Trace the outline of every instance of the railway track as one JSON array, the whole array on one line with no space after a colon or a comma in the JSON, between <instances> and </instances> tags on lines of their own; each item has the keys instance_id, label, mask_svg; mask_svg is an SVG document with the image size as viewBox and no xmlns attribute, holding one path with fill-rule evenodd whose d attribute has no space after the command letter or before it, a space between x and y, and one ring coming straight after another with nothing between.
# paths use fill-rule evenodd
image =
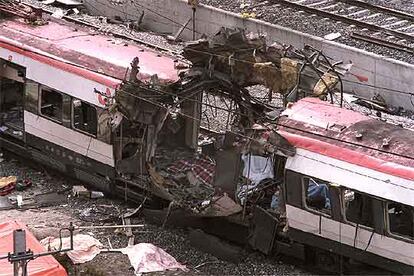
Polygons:
<instances>
[{"instance_id":1,"label":"railway track","mask_svg":"<svg viewBox=\"0 0 414 276\"><path fill-rule=\"evenodd\" d=\"M293 9L305 12L348 24L359 28L350 36L356 39L362 40L386 47L404 51L410 53L414 53L414 15L382 6L375 5L359 0L270 0L269 3L287 6Z\"/></svg>"}]
</instances>

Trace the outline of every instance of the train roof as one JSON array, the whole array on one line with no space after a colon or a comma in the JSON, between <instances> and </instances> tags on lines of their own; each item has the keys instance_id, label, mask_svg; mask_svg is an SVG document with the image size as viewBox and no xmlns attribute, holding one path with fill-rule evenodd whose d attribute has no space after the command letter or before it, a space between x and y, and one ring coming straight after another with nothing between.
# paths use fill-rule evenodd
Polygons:
<instances>
[{"instance_id":1,"label":"train roof","mask_svg":"<svg viewBox=\"0 0 414 276\"><path fill-rule=\"evenodd\" d=\"M286 109L279 120L280 132L296 147L306 149L317 153L381 172L414 181L414 132L410 130L372 118L351 110L339 107L316 98L303 98Z\"/></svg>"},{"instance_id":2,"label":"train roof","mask_svg":"<svg viewBox=\"0 0 414 276\"><path fill-rule=\"evenodd\" d=\"M125 43L124 41L116 40L110 36L105 36L94 31L60 20L50 20L47 24L39 26L34 26L26 23L21 19L15 18L0 21L0 48L7 48L13 51L19 51L27 56L38 55L43 57L45 63L44 56L55 62L49 64L62 69L68 71L68 66L75 66L95 73L111 77L119 80L123 80L133 58L139 57L139 64L140 70L138 78L144 81L149 79L152 75L157 74L161 83L171 83L179 80L178 71L175 67L175 58L140 45L131 42ZM94 80L99 82L99 78L93 77L93 74L85 74L83 70L70 70L87 78L94 78Z\"/></svg>"}]
</instances>

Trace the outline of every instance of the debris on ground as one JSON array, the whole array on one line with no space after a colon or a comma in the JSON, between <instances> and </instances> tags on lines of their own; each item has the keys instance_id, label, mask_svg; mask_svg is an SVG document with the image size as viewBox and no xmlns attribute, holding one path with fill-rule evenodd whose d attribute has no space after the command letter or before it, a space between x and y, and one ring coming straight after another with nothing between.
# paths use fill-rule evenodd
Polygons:
<instances>
[{"instance_id":1,"label":"debris on ground","mask_svg":"<svg viewBox=\"0 0 414 276\"><path fill-rule=\"evenodd\" d=\"M104 197L104 193L99 191L91 191L90 194L90 198L93 199L102 198Z\"/></svg>"},{"instance_id":2,"label":"debris on ground","mask_svg":"<svg viewBox=\"0 0 414 276\"><path fill-rule=\"evenodd\" d=\"M17 178L16 176L9 176L7 177L1 177L0 180L0 196L2 196L6 195L10 193L14 190L16 184Z\"/></svg>"},{"instance_id":3,"label":"debris on ground","mask_svg":"<svg viewBox=\"0 0 414 276\"><path fill-rule=\"evenodd\" d=\"M337 32L333 32L335 33L330 33L324 36L325 39L328 40L334 40L340 37L341 37L341 33Z\"/></svg>"},{"instance_id":4,"label":"debris on ground","mask_svg":"<svg viewBox=\"0 0 414 276\"><path fill-rule=\"evenodd\" d=\"M78 197L82 197L94 199L101 198L103 198L105 194L99 191L88 190L88 189L81 185L77 185L72 187L72 195Z\"/></svg>"},{"instance_id":5,"label":"debris on ground","mask_svg":"<svg viewBox=\"0 0 414 276\"><path fill-rule=\"evenodd\" d=\"M103 246L100 241L93 237L89 235L83 234L77 234L73 236L73 247L74 249L65 253L71 259L74 264L78 264L85 263L93 259L100 253ZM40 242L48 251L59 250L63 248L70 248L70 237L61 238L48 237L40 241Z\"/></svg>"},{"instance_id":6,"label":"debris on ground","mask_svg":"<svg viewBox=\"0 0 414 276\"><path fill-rule=\"evenodd\" d=\"M225 193L221 196L214 196L211 200L203 202L202 205L208 206L202 211L201 215L207 217L225 217L233 215L238 213L242 211L242 207L233 200Z\"/></svg>"},{"instance_id":7,"label":"debris on ground","mask_svg":"<svg viewBox=\"0 0 414 276\"><path fill-rule=\"evenodd\" d=\"M82 197L89 197L90 193L88 189L83 186L79 185L77 185L72 187L72 194L73 196Z\"/></svg>"},{"instance_id":8,"label":"debris on ground","mask_svg":"<svg viewBox=\"0 0 414 276\"><path fill-rule=\"evenodd\" d=\"M136 275L141 275L142 273L155 272L170 270L177 270L188 271L185 265L180 264L176 259L162 249L150 243L141 243L121 249L122 253L127 255L135 271Z\"/></svg>"},{"instance_id":9,"label":"debris on ground","mask_svg":"<svg viewBox=\"0 0 414 276\"><path fill-rule=\"evenodd\" d=\"M120 217L125 214L131 215L131 223L135 225L140 224L145 224L145 231L141 231L140 227L132 229L136 244L143 243L150 243L162 249L172 255L180 264L185 264L192 274L203 275L285 274L309 275L291 265L284 264L266 257L260 253L254 252L249 253L242 263L236 264L217 259L214 255L199 250L190 244L187 230L170 228L168 223L165 228L144 221L140 214L144 207L138 208L134 205L127 205L120 200L105 198L91 200L87 198L70 196L65 203L39 208L16 210L0 211L0 221L8 221L18 217L23 222L38 240L50 237L58 238L60 229L67 226L71 221L80 227L95 225L110 226L121 223ZM27 162L22 163L5 155L5 161L0 164L3 175L15 175L23 179L28 178L32 180L34 186L22 192L14 191L8 196L16 196L16 193L20 193L25 197L37 193L45 193L53 191L66 191L62 193L69 196L72 192L69 187L80 185L78 182L39 168L29 167ZM74 265L67 256L55 256L65 267L69 275L87 275L92 272L96 275L135 275L135 271L130 269L131 264L127 255L114 253L100 253L92 260L86 263ZM128 246L128 238L123 231L119 233L115 233L113 228L98 228L79 229L80 233L90 235L100 241L105 248L110 248L109 243L114 248L124 248ZM89 221L80 220L83 209L89 209ZM8 197L0 197L1 201L9 202ZM103 223L107 220L112 223ZM91 211L97 207L97 211Z\"/></svg>"}]
</instances>

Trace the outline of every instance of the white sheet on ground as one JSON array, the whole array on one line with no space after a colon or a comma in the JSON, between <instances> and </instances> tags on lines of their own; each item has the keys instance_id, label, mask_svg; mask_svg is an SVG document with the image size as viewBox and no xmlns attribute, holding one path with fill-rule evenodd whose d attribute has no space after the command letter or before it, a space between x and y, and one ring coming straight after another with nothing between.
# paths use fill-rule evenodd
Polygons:
<instances>
[{"instance_id":1,"label":"white sheet on ground","mask_svg":"<svg viewBox=\"0 0 414 276\"><path fill-rule=\"evenodd\" d=\"M179 270L188 271L185 265L183 265L176 261L174 257L173 257L167 253L162 249L152 244L148 243L140 243L133 246L131 246L121 249L122 253L127 255L131 263L135 270L135 274L139 275L143 273L160 271L171 270Z\"/></svg>"},{"instance_id":2,"label":"white sheet on ground","mask_svg":"<svg viewBox=\"0 0 414 276\"><path fill-rule=\"evenodd\" d=\"M76 264L84 263L90 261L97 255L100 253L103 246L99 241L93 237L89 235L81 234L77 234L73 236L73 250L65 252L75 265ZM60 238L48 237L39 242L48 250L58 250L60 245ZM62 239L62 244L61 249L65 249L70 248L70 239L71 238L67 237Z\"/></svg>"}]
</instances>

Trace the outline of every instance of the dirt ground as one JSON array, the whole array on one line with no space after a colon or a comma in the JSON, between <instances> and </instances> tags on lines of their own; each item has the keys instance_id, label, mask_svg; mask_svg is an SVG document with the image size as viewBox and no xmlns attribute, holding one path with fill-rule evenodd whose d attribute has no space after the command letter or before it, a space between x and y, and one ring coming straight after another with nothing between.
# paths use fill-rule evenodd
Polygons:
<instances>
[{"instance_id":1,"label":"dirt ground","mask_svg":"<svg viewBox=\"0 0 414 276\"><path fill-rule=\"evenodd\" d=\"M0 160L0 177L14 175L18 177L18 181L28 180L32 181L32 186L23 191L15 191L6 197L11 197L19 195L23 195L23 203L41 194L60 191L59 202L53 202L54 194L46 200L46 207L27 206L20 209L0 210L0 222L11 220L18 220L26 224L35 237L40 240L50 236L57 237L60 228L68 226L70 222L77 226L104 225L117 225L122 224L120 216L128 210L132 210L138 206L128 205L117 199L104 198L94 199L72 196L72 185L82 185L82 183L69 179L57 173L51 172L41 167L36 167L23 160L16 160L14 156L3 156ZM143 242L154 244L164 250L189 268L189 272L164 272L151 273L155 275L236 275L256 274L267 275L271 274L296 275L303 275L307 273L291 265L285 264L256 252L247 251L245 260L241 263L236 264L220 260L209 254L200 251L193 247L188 240L188 232L184 229L176 229L154 225L146 222L140 215L131 219L131 224L144 224L144 228L134 229L135 244ZM67 269L69 275L135 275L127 256L120 253L101 253L91 261L80 265L74 265L67 256L55 256L60 263ZM97 238L107 249L111 243L113 248L122 248L128 246L128 238L122 230L110 229L88 229L79 231Z\"/></svg>"}]
</instances>

